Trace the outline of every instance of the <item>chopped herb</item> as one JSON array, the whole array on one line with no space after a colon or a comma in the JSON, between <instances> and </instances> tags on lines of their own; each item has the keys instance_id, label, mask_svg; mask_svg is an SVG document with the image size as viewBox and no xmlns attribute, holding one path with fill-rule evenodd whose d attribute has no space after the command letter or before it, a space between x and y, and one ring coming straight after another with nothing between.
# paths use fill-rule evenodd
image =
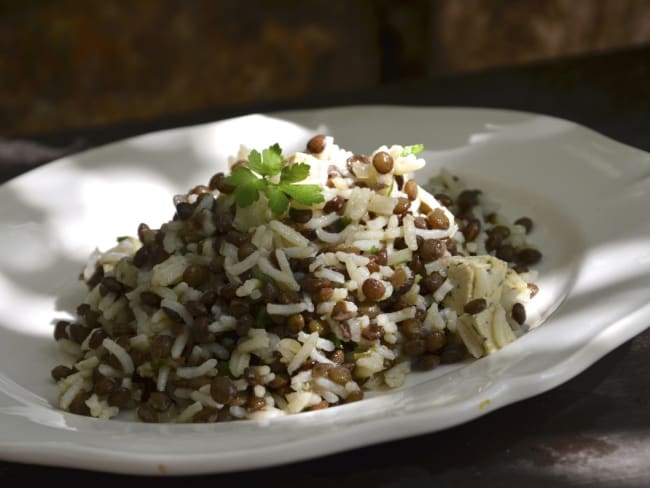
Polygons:
<instances>
[{"instance_id":1,"label":"chopped herb","mask_svg":"<svg viewBox=\"0 0 650 488\"><path fill-rule=\"evenodd\" d=\"M129 239L129 236L120 236L116 238L118 243L126 240Z\"/></svg>"},{"instance_id":2,"label":"chopped herb","mask_svg":"<svg viewBox=\"0 0 650 488\"><path fill-rule=\"evenodd\" d=\"M414 144L416 145L405 146L402 151L401 156L404 157L412 154L415 155L419 153L424 150L424 145L422 144Z\"/></svg>"},{"instance_id":3,"label":"chopped herb","mask_svg":"<svg viewBox=\"0 0 650 488\"><path fill-rule=\"evenodd\" d=\"M225 179L224 183L235 188L234 195L237 205L243 208L250 206L259 199L260 192L264 193L269 202L269 207L275 215L282 215L288 210L290 199L308 207L324 201L321 186L313 184L295 184L309 177L309 165L303 163L293 164L285 164L280 146L276 143L260 153L255 150L250 152L248 160L248 167L238 167ZM280 174L279 183L270 180Z\"/></svg>"},{"instance_id":4,"label":"chopped herb","mask_svg":"<svg viewBox=\"0 0 650 488\"><path fill-rule=\"evenodd\" d=\"M217 368L218 374L221 376L226 376L231 378L232 380L234 377L229 369L229 365L228 361L218 361Z\"/></svg>"},{"instance_id":5,"label":"chopped herb","mask_svg":"<svg viewBox=\"0 0 650 488\"><path fill-rule=\"evenodd\" d=\"M370 253L374 255L375 255L379 252L379 248L378 247L373 245L370 250Z\"/></svg>"},{"instance_id":6,"label":"chopped herb","mask_svg":"<svg viewBox=\"0 0 650 488\"><path fill-rule=\"evenodd\" d=\"M351 219L349 217L345 216L340 219L340 221L343 229L344 229L351 223Z\"/></svg>"},{"instance_id":7,"label":"chopped herb","mask_svg":"<svg viewBox=\"0 0 650 488\"><path fill-rule=\"evenodd\" d=\"M264 329L271 324L271 320L265 306L262 306L259 310L256 316L255 321L254 328Z\"/></svg>"}]
</instances>

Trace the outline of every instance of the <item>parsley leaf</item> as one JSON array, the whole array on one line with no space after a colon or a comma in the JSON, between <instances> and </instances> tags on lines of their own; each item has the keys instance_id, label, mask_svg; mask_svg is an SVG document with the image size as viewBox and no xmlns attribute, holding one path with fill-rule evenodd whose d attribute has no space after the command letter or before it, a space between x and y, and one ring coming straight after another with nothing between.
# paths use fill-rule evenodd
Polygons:
<instances>
[{"instance_id":1,"label":"parsley leaf","mask_svg":"<svg viewBox=\"0 0 650 488\"><path fill-rule=\"evenodd\" d=\"M370 250L370 252L372 255L376 255L379 251L379 249L378 247L373 245Z\"/></svg>"},{"instance_id":2,"label":"parsley leaf","mask_svg":"<svg viewBox=\"0 0 650 488\"><path fill-rule=\"evenodd\" d=\"M288 210L291 199L303 205L310 206L316 203L324 202L321 186L313 184L294 184L305 179L309 176L310 168L308 164L302 163L286 165L280 147L277 143L260 152L253 150L249 153L248 166L239 166L224 180L225 184L234 188L234 197L238 206L245 208L259 200L259 193L263 191L268 200L269 207L275 215L282 215ZM280 173L280 182L276 183L270 179Z\"/></svg>"},{"instance_id":3,"label":"parsley leaf","mask_svg":"<svg viewBox=\"0 0 650 488\"><path fill-rule=\"evenodd\" d=\"M260 179L256 175L252 173L250 169L240 166L235 169L228 177L224 179L224 183L231 186L236 188L241 185L246 185L252 183Z\"/></svg>"},{"instance_id":4,"label":"parsley leaf","mask_svg":"<svg viewBox=\"0 0 650 488\"><path fill-rule=\"evenodd\" d=\"M238 205L243 208L247 207L251 205L259 199L259 193L258 191L263 184L263 180L256 180L258 181L248 184L241 185L236 187L234 192L235 200Z\"/></svg>"},{"instance_id":5,"label":"parsley leaf","mask_svg":"<svg viewBox=\"0 0 650 488\"><path fill-rule=\"evenodd\" d=\"M309 175L310 168L308 164L300 163L283 167L281 173L280 182L293 183L301 181L307 178Z\"/></svg>"},{"instance_id":6,"label":"parsley leaf","mask_svg":"<svg viewBox=\"0 0 650 488\"><path fill-rule=\"evenodd\" d=\"M424 150L424 145L422 144L414 144L416 145L405 146L402 151L401 156L404 157L412 154L415 155L419 153Z\"/></svg>"},{"instance_id":7,"label":"parsley leaf","mask_svg":"<svg viewBox=\"0 0 650 488\"><path fill-rule=\"evenodd\" d=\"M300 185L296 184L291 185L289 184L281 183L279 186L280 190L301 204L308 206L318 203L324 202L324 197L319 185L309 184Z\"/></svg>"},{"instance_id":8,"label":"parsley leaf","mask_svg":"<svg viewBox=\"0 0 650 488\"><path fill-rule=\"evenodd\" d=\"M267 186L264 190L269 202L269 206L275 215L280 215L284 214L287 210L289 206L289 200L285 194L281 190L276 187L272 186Z\"/></svg>"}]
</instances>

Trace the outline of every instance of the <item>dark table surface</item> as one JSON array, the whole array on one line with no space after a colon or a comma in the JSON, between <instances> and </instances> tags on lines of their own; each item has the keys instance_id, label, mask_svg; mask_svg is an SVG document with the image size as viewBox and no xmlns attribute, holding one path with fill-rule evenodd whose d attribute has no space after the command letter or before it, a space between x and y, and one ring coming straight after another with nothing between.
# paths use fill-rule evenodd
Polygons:
<instances>
[{"instance_id":1,"label":"dark table surface","mask_svg":"<svg viewBox=\"0 0 650 488\"><path fill-rule=\"evenodd\" d=\"M254 471L209 476L149 479L0 461L0 483L4 486L17 486L46 479L52 485L75 483L96 487L112 485L134 486L150 482L162 487L190 481L195 487L219 484L285 486L462 486L479 483L482 487L513 486L539 487L560 486L650 486L650 329L614 350L568 383L545 393L499 410L469 423L445 431L354 450L309 461ZM440 106L444 105L504 108L538 112L571 119L625 143L650 151L650 46L635 49L440 79L400 82L364 92L229 109L218 109L149 121L31 136L12 140L0 140L0 182L61 155L152 130L204 122L255 111L376 103Z\"/></svg>"}]
</instances>

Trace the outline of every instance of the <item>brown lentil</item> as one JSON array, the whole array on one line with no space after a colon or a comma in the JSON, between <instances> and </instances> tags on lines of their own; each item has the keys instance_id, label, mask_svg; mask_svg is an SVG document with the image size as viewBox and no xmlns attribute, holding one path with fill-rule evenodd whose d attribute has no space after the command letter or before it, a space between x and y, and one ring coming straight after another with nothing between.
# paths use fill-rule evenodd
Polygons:
<instances>
[{"instance_id":1,"label":"brown lentil","mask_svg":"<svg viewBox=\"0 0 650 488\"><path fill-rule=\"evenodd\" d=\"M318 332L320 336L326 335L329 331L329 326L324 321L313 319L308 324L308 328L311 333Z\"/></svg>"},{"instance_id":2,"label":"brown lentil","mask_svg":"<svg viewBox=\"0 0 650 488\"><path fill-rule=\"evenodd\" d=\"M140 301L144 304L155 308L159 307L162 299L159 295L153 292L149 291L143 291L140 295Z\"/></svg>"},{"instance_id":3,"label":"brown lentil","mask_svg":"<svg viewBox=\"0 0 650 488\"><path fill-rule=\"evenodd\" d=\"M250 412L256 411L260 410L266 406L266 402L265 402L264 398L257 397L255 396L251 396L248 401L247 405L249 413Z\"/></svg>"},{"instance_id":4,"label":"brown lentil","mask_svg":"<svg viewBox=\"0 0 650 488\"><path fill-rule=\"evenodd\" d=\"M483 311L487 308L487 301L483 298L478 298L465 303L463 311L468 314L473 315L477 314Z\"/></svg>"},{"instance_id":5,"label":"brown lentil","mask_svg":"<svg viewBox=\"0 0 650 488\"><path fill-rule=\"evenodd\" d=\"M416 359L413 364L415 370L424 371L432 370L438 366L441 362L440 356L433 354L423 354Z\"/></svg>"},{"instance_id":6,"label":"brown lentil","mask_svg":"<svg viewBox=\"0 0 650 488\"><path fill-rule=\"evenodd\" d=\"M187 220L191 218L194 212L195 206L185 201L182 201L176 204L176 212L180 220Z\"/></svg>"},{"instance_id":7,"label":"brown lentil","mask_svg":"<svg viewBox=\"0 0 650 488\"><path fill-rule=\"evenodd\" d=\"M407 286L410 280L408 274L403 267L397 269L389 279L396 293L399 290Z\"/></svg>"},{"instance_id":8,"label":"brown lentil","mask_svg":"<svg viewBox=\"0 0 650 488\"><path fill-rule=\"evenodd\" d=\"M457 201L459 208L463 211L469 210L479 204L479 196L481 192L480 190L464 190L458 195Z\"/></svg>"},{"instance_id":9,"label":"brown lentil","mask_svg":"<svg viewBox=\"0 0 650 488\"><path fill-rule=\"evenodd\" d=\"M287 386L290 382L290 378L288 374L284 373L275 373L275 378L265 385L270 389L275 390Z\"/></svg>"},{"instance_id":10,"label":"brown lentil","mask_svg":"<svg viewBox=\"0 0 650 488\"><path fill-rule=\"evenodd\" d=\"M79 344L83 343L91 331L91 330L78 323L72 323L68 328L68 334L70 339L75 342Z\"/></svg>"},{"instance_id":11,"label":"brown lentil","mask_svg":"<svg viewBox=\"0 0 650 488\"><path fill-rule=\"evenodd\" d=\"M187 267L183 273L182 280L186 282L190 286L194 288L198 288L199 287L209 280L210 276L209 270L205 267L200 265L194 265L194 264Z\"/></svg>"},{"instance_id":12,"label":"brown lentil","mask_svg":"<svg viewBox=\"0 0 650 488\"><path fill-rule=\"evenodd\" d=\"M481 229L481 225L479 220L474 218L470 218L466 223L462 230L463 235L466 241L470 242L476 239L480 233Z\"/></svg>"},{"instance_id":13,"label":"brown lentil","mask_svg":"<svg viewBox=\"0 0 650 488\"><path fill-rule=\"evenodd\" d=\"M530 298L533 298L539 291L539 287L534 283L529 283L528 282L527 287L529 290L530 294Z\"/></svg>"},{"instance_id":14,"label":"brown lentil","mask_svg":"<svg viewBox=\"0 0 650 488\"><path fill-rule=\"evenodd\" d=\"M305 323L303 316L300 314L294 314L289 317L287 321L287 327L290 333L297 334L304 329Z\"/></svg>"},{"instance_id":15,"label":"brown lentil","mask_svg":"<svg viewBox=\"0 0 650 488\"><path fill-rule=\"evenodd\" d=\"M148 423L158 423L159 419L158 413L150 407L146 405L142 405L137 409L137 414L141 421Z\"/></svg>"},{"instance_id":16,"label":"brown lentil","mask_svg":"<svg viewBox=\"0 0 650 488\"><path fill-rule=\"evenodd\" d=\"M415 227L419 229L427 229L428 227L427 219L425 217L419 216L415 218L414 223ZM420 237L422 236L417 236Z\"/></svg>"},{"instance_id":17,"label":"brown lentil","mask_svg":"<svg viewBox=\"0 0 650 488\"><path fill-rule=\"evenodd\" d=\"M393 170L394 162L392 156L388 153L384 151L380 151L373 156L372 162L374 167L378 173L383 174L387 174Z\"/></svg>"},{"instance_id":18,"label":"brown lentil","mask_svg":"<svg viewBox=\"0 0 650 488\"><path fill-rule=\"evenodd\" d=\"M349 311L347 308L347 304L343 301L338 301L334 306L333 310L331 315L334 320L342 322L351 318L355 317L355 312Z\"/></svg>"},{"instance_id":19,"label":"brown lentil","mask_svg":"<svg viewBox=\"0 0 650 488\"><path fill-rule=\"evenodd\" d=\"M257 250L257 246L256 246L250 242L244 242L238 249L237 255L239 260L240 261L241 261L245 259L252 254Z\"/></svg>"},{"instance_id":20,"label":"brown lentil","mask_svg":"<svg viewBox=\"0 0 650 488\"><path fill-rule=\"evenodd\" d=\"M328 372L333 368L333 365L324 363L318 363L316 364L315 364L312 370L312 376L315 377L323 377L327 376Z\"/></svg>"},{"instance_id":21,"label":"brown lentil","mask_svg":"<svg viewBox=\"0 0 650 488\"><path fill-rule=\"evenodd\" d=\"M537 263L541 260L542 256L541 252L536 249L530 248L526 248L521 250L517 253L517 259L520 264L527 265L533 265Z\"/></svg>"},{"instance_id":22,"label":"brown lentil","mask_svg":"<svg viewBox=\"0 0 650 488\"><path fill-rule=\"evenodd\" d=\"M496 249L496 257L504 261L511 262L515 260L515 251L512 245L507 244L503 244Z\"/></svg>"},{"instance_id":23,"label":"brown lentil","mask_svg":"<svg viewBox=\"0 0 650 488\"><path fill-rule=\"evenodd\" d=\"M208 309L205 304L200 301L194 300L190 300L185 303L185 307L190 314L194 317L198 317L203 316L208 314Z\"/></svg>"},{"instance_id":24,"label":"brown lentil","mask_svg":"<svg viewBox=\"0 0 650 488\"><path fill-rule=\"evenodd\" d=\"M105 396L110 394L114 391L117 386L115 382L110 379L103 376L101 376L95 380L93 387L93 392L101 396Z\"/></svg>"},{"instance_id":25,"label":"brown lentil","mask_svg":"<svg viewBox=\"0 0 650 488\"><path fill-rule=\"evenodd\" d=\"M421 330L422 322L414 318L403 320L400 325L400 330L405 337L410 338L418 338L421 334Z\"/></svg>"},{"instance_id":26,"label":"brown lentil","mask_svg":"<svg viewBox=\"0 0 650 488\"><path fill-rule=\"evenodd\" d=\"M408 210L410 206L410 200L407 198L400 197L397 202L394 208L393 213L397 215L400 215L408 211Z\"/></svg>"},{"instance_id":27,"label":"brown lentil","mask_svg":"<svg viewBox=\"0 0 650 488\"><path fill-rule=\"evenodd\" d=\"M449 196L445 194L440 193L435 195L436 201L437 199L439 203L445 207L450 208L453 204L453 200Z\"/></svg>"},{"instance_id":28,"label":"brown lentil","mask_svg":"<svg viewBox=\"0 0 650 488\"><path fill-rule=\"evenodd\" d=\"M421 290L427 293L434 293L442 284L445 280L445 278L437 272L432 272L431 274L423 278L420 283Z\"/></svg>"},{"instance_id":29,"label":"brown lentil","mask_svg":"<svg viewBox=\"0 0 650 488\"><path fill-rule=\"evenodd\" d=\"M387 265L387 257L388 257L386 248L383 248L377 252L376 256L375 261L378 265L383 266Z\"/></svg>"},{"instance_id":30,"label":"brown lentil","mask_svg":"<svg viewBox=\"0 0 650 488\"><path fill-rule=\"evenodd\" d=\"M149 259L149 249L146 247L142 247L133 255L133 265L138 268L142 268L148 263Z\"/></svg>"},{"instance_id":31,"label":"brown lentil","mask_svg":"<svg viewBox=\"0 0 650 488\"><path fill-rule=\"evenodd\" d=\"M332 297L334 293L334 289L329 287L324 287L317 291L316 296L317 294L317 300L321 302L325 301L329 301Z\"/></svg>"},{"instance_id":32,"label":"brown lentil","mask_svg":"<svg viewBox=\"0 0 650 488\"><path fill-rule=\"evenodd\" d=\"M464 357L464 351L462 346L455 344L450 344L445 347L440 355L441 363L446 364L460 362Z\"/></svg>"},{"instance_id":33,"label":"brown lentil","mask_svg":"<svg viewBox=\"0 0 650 488\"><path fill-rule=\"evenodd\" d=\"M312 210L308 209L299 209L292 207L289 210L289 216L291 220L297 223L304 224L308 222L312 217Z\"/></svg>"},{"instance_id":34,"label":"brown lentil","mask_svg":"<svg viewBox=\"0 0 650 488\"><path fill-rule=\"evenodd\" d=\"M341 214L345 205L346 201L343 197L337 196L327 202L324 206L323 211L327 214L335 212Z\"/></svg>"},{"instance_id":35,"label":"brown lentil","mask_svg":"<svg viewBox=\"0 0 650 488\"><path fill-rule=\"evenodd\" d=\"M122 284L114 277L104 277L101 282L101 285L111 292L116 293L121 293L124 288Z\"/></svg>"},{"instance_id":36,"label":"brown lentil","mask_svg":"<svg viewBox=\"0 0 650 488\"><path fill-rule=\"evenodd\" d=\"M436 208L430 212L427 216L427 222L431 229L445 230L449 228L449 220L445 212L440 208Z\"/></svg>"},{"instance_id":37,"label":"brown lentil","mask_svg":"<svg viewBox=\"0 0 650 488\"><path fill-rule=\"evenodd\" d=\"M514 320L520 325L523 325L526 320L526 311L524 307L521 303L515 303L512 308L511 315Z\"/></svg>"},{"instance_id":38,"label":"brown lentil","mask_svg":"<svg viewBox=\"0 0 650 488\"><path fill-rule=\"evenodd\" d=\"M501 241L506 238L510 236L510 230L507 226L501 225L497 225L488 231L488 235L490 236L494 236L500 240L498 241Z\"/></svg>"},{"instance_id":39,"label":"brown lentil","mask_svg":"<svg viewBox=\"0 0 650 488\"><path fill-rule=\"evenodd\" d=\"M425 340L426 346L426 350L433 353L438 351L447 345L447 341L445 333L439 330L433 330L426 335Z\"/></svg>"},{"instance_id":40,"label":"brown lentil","mask_svg":"<svg viewBox=\"0 0 650 488\"><path fill-rule=\"evenodd\" d=\"M436 239L426 239L418 249L420 257L424 260L425 263L431 262L436 260L442 257L446 251L446 247L443 241Z\"/></svg>"},{"instance_id":41,"label":"brown lentil","mask_svg":"<svg viewBox=\"0 0 650 488\"><path fill-rule=\"evenodd\" d=\"M58 381L74 373L75 370L64 365L59 365L51 370L51 375L54 380Z\"/></svg>"},{"instance_id":42,"label":"brown lentil","mask_svg":"<svg viewBox=\"0 0 650 488\"><path fill-rule=\"evenodd\" d=\"M337 366L330 369L328 375L330 380L336 383L344 386L347 382L351 381L352 377L350 370L342 366Z\"/></svg>"},{"instance_id":43,"label":"brown lentil","mask_svg":"<svg viewBox=\"0 0 650 488\"><path fill-rule=\"evenodd\" d=\"M117 387L110 393L107 399L107 403L111 406L122 408L126 407L129 403L131 398L131 393L129 389L122 387Z\"/></svg>"},{"instance_id":44,"label":"brown lentil","mask_svg":"<svg viewBox=\"0 0 650 488\"><path fill-rule=\"evenodd\" d=\"M385 287L383 283L379 280L371 278L367 278L364 282L362 286L362 290L367 299L375 302L380 300L383 296L385 292Z\"/></svg>"},{"instance_id":45,"label":"brown lentil","mask_svg":"<svg viewBox=\"0 0 650 488\"><path fill-rule=\"evenodd\" d=\"M150 349L150 353L153 360L155 361L167 358L170 356L173 343L174 339L168 335L158 335L153 338L151 342Z\"/></svg>"},{"instance_id":46,"label":"brown lentil","mask_svg":"<svg viewBox=\"0 0 650 488\"><path fill-rule=\"evenodd\" d=\"M231 403L237 393L237 389L230 379L224 376L217 376L210 382L210 393L215 402L226 405Z\"/></svg>"},{"instance_id":47,"label":"brown lentil","mask_svg":"<svg viewBox=\"0 0 650 488\"><path fill-rule=\"evenodd\" d=\"M54 339L58 341L60 339L67 339L69 334L65 331L71 323L66 320L59 320L54 327Z\"/></svg>"},{"instance_id":48,"label":"brown lentil","mask_svg":"<svg viewBox=\"0 0 650 488\"><path fill-rule=\"evenodd\" d=\"M384 335L384 329L378 325L372 324L365 328L361 332L361 336L369 341L381 340Z\"/></svg>"},{"instance_id":49,"label":"brown lentil","mask_svg":"<svg viewBox=\"0 0 650 488\"><path fill-rule=\"evenodd\" d=\"M426 350L426 345L423 339L417 338L413 338L405 341L402 347L403 352L408 356L419 356L423 354Z\"/></svg>"},{"instance_id":50,"label":"brown lentil","mask_svg":"<svg viewBox=\"0 0 650 488\"><path fill-rule=\"evenodd\" d=\"M342 365L344 363L345 359L343 350L339 349L336 349L330 354L329 359L333 362L338 365Z\"/></svg>"},{"instance_id":51,"label":"brown lentil","mask_svg":"<svg viewBox=\"0 0 650 488\"><path fill-rule=\"evenodd\" d=\"M532 230L533 226L533 222L530 218L526 217L521 217L514 222L515 225L520 225L524 227L525 229L526 234L529 234Z\"/></svg>"},{"instance_id":52,"label":"brown lentil","mask_svg":"<svg viewBox=\"0 0 650 488\"><path fill-rule=\"evenodd\" d=\"M371 260L366 266L370 273L372 273L379 272L380 268L378 264L377 264L375 260Z\"/></svg>"},{"instance_id":53,"label":"brown lentil","mask_svg":"<svg viewBox=\"0 0 650 488\"><path fill-rule=\"evenodd\" d=\"M416 199L418 194L418 187L417 183L413 180L408 180L405 184L403 190L406 194L408 198L408 199L412 201Z\"/></svg>"},{"instance_id":54,"label":"brown lentil","mask_svg":"<svg viewBox=\"0 0 650 488\"><path fill-rule=\"evenodd\" d=\"M325 149L326 145L326 136L322 134L318 134L320 135L313 136L308 142L306 147L308 152L313 153L319 154Z\"/></svg>"},{"instance_id":55,"label":"brown lentil","mask_svg":"<svg viewBox=\"0 0 650 488\"><path fill-rule=\"evenodd\" d=\"M349 393L345 399L345 403L350 403L362 400L364 395L362 391L361 390L357 390Z\"/></svg>"},{"instance_id":56,"label":"brown lentil","mask_svg":"<svg viewBox=\"0 0 650 488\"><path fill-rule=\"evenodd\" d=\"M90 415L90 411L89 407L85 403L90 396L90 392L84 392L82 391L73 399L68 408L70 412L75 414L87 416Z\"/></svg>"},{"instance_id":57,"label":"brown lentil","mask_svg":"<svg viewBox=\"0 0 650 488\"><path fill-rule=\"evenodd\" d=\"M104 330L100 328L96 328L91 332L91 336L88 343L90 349L96 349L102 345L104 339L108 337Z\"/></svg>"}]
</instances>

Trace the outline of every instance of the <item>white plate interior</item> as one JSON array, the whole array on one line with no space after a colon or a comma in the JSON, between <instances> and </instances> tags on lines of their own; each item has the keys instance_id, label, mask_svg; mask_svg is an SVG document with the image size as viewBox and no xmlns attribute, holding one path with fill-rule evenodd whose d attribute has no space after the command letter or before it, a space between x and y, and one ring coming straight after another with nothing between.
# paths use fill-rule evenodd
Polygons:
<instances>
[{"instance_id":1,"label":"white plate interior","mask_svg":"<svg viewBox=\"0 0 650 488\"><path fill-rule=\"evenodd\" d=\"M145 135L57 161L12 181L0 188L0 407L0 455L7 459L131 473L201 473L258 467L317 456L339 450L441 429L475 418L494 409L547 390L572 377L649 325L647 297L650 290L650 224L645 216L649 202L650 155L615 142L570 122L533 114L489 110L388 107L351 107L334 109L248 116L211 124ZM380 145L425 143L428 165L420 176L422 182L443 166L503 204L503 211L512 217L531 216L537 225L530 239L544 251L539 280L541 291L533 303L535 319L545 323L495 355L474 362L411 375L405 388L372 396L360 403L258 423L253 421L208 425L148 425L127 421L102 421L60 412L52 406L57 394L48 372L60 360L52 336L54 318L69 316L84 295L83 286L75 278L92 249L111 246L118 235L132 235L142 220L156 227L173 215L171 197L209 179L242 144L260 149L278 141L287 153L301 148L310 136L319 132L331 134L340 146L365 153Z\"/></svg>"}]
</instances>

